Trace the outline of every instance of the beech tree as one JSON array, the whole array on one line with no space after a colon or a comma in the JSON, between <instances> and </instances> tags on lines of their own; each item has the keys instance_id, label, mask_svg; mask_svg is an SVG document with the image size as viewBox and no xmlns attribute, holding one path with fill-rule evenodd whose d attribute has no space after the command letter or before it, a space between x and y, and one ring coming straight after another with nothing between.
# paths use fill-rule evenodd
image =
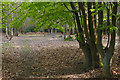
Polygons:
<instances>
[{"instance_id":1,"label":"beech tree","mask_svg":"<svg viewBox=\"0 0 120 80\"><path fill-rule=\"evenodd\" d=\"M19 3L11 2L2 2L2 27L5 28L6 28L6 36L9 41L11 40L14 35L17 36L18 36L18 31L17 27L16 27L11 24L13 21L13 19L17 17L17 11L16 10L22 5L18 2Z\"/></svg>"},{"instance_id":2,"label":"beech tree","mask_svg":"<svg viewBox=\"0 0 120 80\"><path fill-rule=\"evenodd\" d=\"M111 77L110 68L110 61L114 53L115 39L116 22L117 8L117 2L112 2L113 6L111 6L112 14L111 12L112 16L112 22L110 26L110 17L109 19L110 15L110 8L108 8L110 6L106 6L110 4L105 3L104 6L102 2L98 2L97 6L95 6L99 8L95 8L98 13L98 27L93 27L93 23L94 21L92 19L92 12L90 11L95 10L92 7L92 2L87 2L88 18L88 26L86 23L86 19L85 19L87 14L85 12L84 4L82 3L78 3L79 7L79 10L81 10L84 17L83 16L85 36L83 34L83 30L80 24L79 16L78 13L77 13L73 3L72 2L70 3L76 17L76 19L80 35L79 34L78 41L85 55L86 56L90 56L86 58L86 62L87 61L90 61L88 60L87 59L91 59L92 64L88 63L90 64L88 65L92 65L93 68L97 67L97 63L99 63L98 55L96 54L100 54L103 60L103 76L106 77ZM108 41L107 46L103 46L102 43L102 34L104 29L107 29L108 31ZM107 8L107 24L106 26L103 22L103 9L106 9ZM99 30L98 31L98 33L95 33L95 29ZM111 34L111 40L110 38L109 34L110 36ZM95 18L94 16L94 20L96 20ZM84 40L87 39L87 41ZM94 35L97 34L96 36ZM85 50L86 49L88 50ZM90 52L87 52L88 51ZM91 55L91 58L90 57Z\"/></svg>"}]
</instances>

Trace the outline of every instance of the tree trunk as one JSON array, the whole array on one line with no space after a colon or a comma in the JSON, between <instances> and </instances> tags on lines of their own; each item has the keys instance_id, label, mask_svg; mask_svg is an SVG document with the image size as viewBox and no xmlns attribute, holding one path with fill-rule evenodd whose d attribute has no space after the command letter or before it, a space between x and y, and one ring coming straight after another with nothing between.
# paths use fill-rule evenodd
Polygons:
<instances>
[{"instance_id":1,"label":"tree trunk","mask_svg":"<svg viewBox=\"0 0 120 80\"><path fill-rule=\"evenodd\" d=\"M99 56L97 52L97 49L95 44L92 45L94 46L90 45L90 47L92 58L92 63L93 69L96 68L98 68L100 63Z\"/></svg>"},{"instance_id":2,"label":"tree trunk","mask_svg":"<svg viewBox=\"0 0 120 80\"><path fill-rule=\"evenodd\" d=\"M72 28L70 29L69 30L69 36L70 38L73 33L73 29ZM68 27L70 28L70 26Z\"/></svg>"},{"instance_id":3,"label":"tree trunk","mask_svg":"<svg viewBox=\"0 0 120 80\"><path fill-rule=\"evenodd\" d=\"M6 20L7 20L6 27L6 36L8 40L10 36L9 37L10 33L10 26L9 28L10 21L7 17ZM6 15L7 14L11 11L6 11ZM11 6L6 6L9 8Z\"/></svg>"},{"instance_id":4,"label":"tree trunk","mask_svg":"<svg viewBox=\"0 0 120 80\"><path fill-rule=\"evenodd\" d=\"M119 17L118 24L118 29L119 41L120 43L120 19Z\"/></svg>"},{"instance_id":5,"label":"tree trunk","mask_svg":"<svg viewBox=\"0 0 120 80\"><path fill-rule=\"evenodd\" d=\"M88 45L86 46L81 47L83 52L84 52L85 59L84 62L85 68L91 68L92 64L92 57L90 49Z\"/></svg>"},{"instance_id":6,"label":"tree trunk","mask_svg":"<svg viewBox=\"0 0 120 80\"><path fill-rule=\"evenodd\" d=\"M57 34L57 29L55 27L55 34Z\"/></svg>"},{"instance_id":7,"label":"tree trunk","mask_svg":"<svg viewBox=\"0 0 120 80\"><path fill-rule=\"evenodd\" d=\"M73 35L73 28L71 28L70 31L70 35Z\"/></svg>"},{"instance_id":8,"label":"tree trunk","mask_svg":"<svg viewBox=\"0 0 120 80\"><path fill-rule=\"evenodd\" d=\"M92 63L93 69L99 66L100 65L96 63L100 63L98 61L99 56L97 54L97 50L95 42L95 36L94 31L95 33L93 26L92 16L92 12L90 10L92 7L92 2L87 2L88 10L88 23L90 35L90 43L89 43L91 51L92 57Z\"/></svg>"},{"instance_id":9,"label":"tree trunk","mask_svg":"<svg viewBox=\"0 0 120 80\"><path fill-rule=\"evenodd\" d=\"M10 37L9 42L13 37L13 28L11 28Z\"/></svg>"},{"instance_id":10,"label":"tree trunk","mask_svg":"<svg viewBox=\"0 0 120 80\"><path fill-rule=\"evenodd\" d=\"M51 35L53 32L53 28L51 26Z\"/></svg>"},{"instance_id":11,"label":"tree trunk","mask_svg":"<svg viewBox=\"0 0 120 80\"><path fill-rule=\"evenodd\" d=\"M8 26L6 25L6 37L7 37L7 39L9 39L9 35L8 35ZM6 23L7 24L7 23Z\"/></svg>"},{"instance_id":12,"label":"tree trunk","mask_svg":"<svg viewBox=\"0 0 120 80\"><path fill-rule=\"evenodd\" d=\"M48 33L50 33L50 29L48 27Z\"/></svg>"},{"instance_id":13,"label":"tree trunk","mask_svg":"<svg viewBox=\"0 0 120 80\"><path fill-rule=\"evenodd\" d=\"M64 39L66 39L66 34L67 30L66 27L67 29L67 24L65 24L64 27Z\"/></svg>"},{"instance_id":14,"label":"tree trunk","mask_svg":"<svg viewBox=\"0 0 120 80\"><path fill-rule=\"evenodd\" d=\"M9 36L8 32L9 34L8 26L8 22L5 23L6 27L6 31L5 29L6 33L7 40L8 38L9 40ZM5 14L8 14L8 12L7 10ZM4 19L8 21L8 18ZM2 12L4 12L3 9ZM3 7L3 6L2 5L2 7Z\"/></svg>"},{"instance_id":15,"label":"tree trunk","mask_svg":"<svg viewBox=\"0 0 120 80\"><path fill-rule=\"evenodd\" d=\"M87 42L85 39L84 35L82 34L84 34L83 29L81 25L81 24L78 13L76 11L74 4L71 2L70 1L71 7L74 11L73 14L74 12L76 22L77 24L78 30L78 34L80 34L76 37L78 38L77 41L79 42L80 48L82 48L83 53L84 51L85 61L86 66L92 67L91 66L94 68L98 67L99 63L99 59L98 61L99 57L97 55L97 49L95 43L95 37L94 32L92 18L90 10L92 8L90 6L92 5L89 5L88 13L89 17L88 15L89 23L89 29L90 35L91 36L87 35L88 33L86 32L88 32L87 29L86 20L85 21L83 20L84 22L85 31L86 31L85 33L87 38ZM86 18L85 12L82 7L81 4L82 3L79 3L79 6L82 10L83 12L82 15L83 13L85 20ZM90 37L90 40L89 38Z\"/></svg>"},{"instance_id":16,"label":"tree trunk","mask_svg":"<svg viewBox=\"0 0 120 80\"><path fill-rule=\"evenodd\" d=\"M18 36L18 29L14 29L14 32L15 36Z\"/></svg>"},{"instance_id":17,"label":"tree trunk","mask_svg":"<svg viewBox=\"0 0 120 80\"><path fill-rule=\"evenodd\" d=\"M120 18L119 16L118 23L118 29L119 41L120 43ZM118 13L120 16L120 6L118 6ZM119 3L120 5L120 2Z\"/></svg>"},{"instance_id":18,"label":"tree trunk","mask_svg":"<svg viewBox=\"0 0 120 80\"><path fill-rule=\"evenodd\" d=\"M103 58L103 76L104 78L108 78L113 77L111 75L110 62L112 56L109 55L109 53L103 53L105 54ZM107 56L107 54L108 54L108 55Z\"/></svg>"},{"instance_id":19,"label":"tree trunk","mask_svg":"<svg viewBox=\"0 0 120 80\"><path fill-rule=\"evenodd\" d=\"M103 51L102 38L102 30L98 29L97 32L97 48L98 52L101 57L102 58L100 58L102 62L103 60L102 61L103 56L104 51ZM101 28L101 26L99 26L99 25L103 25L103 10L99 10L98 13L98 24L98 28ZM102 7L102 3L100 2L97 3L101 6L98 7L101 8Z\"/></svg>"},{"instance_id":20,"label":"tree trunk","mask_svg":"<svg viewBox=\"0 0 120 80\"><path fill-rule=\"evenodd\" d=\"M13 25L10 29L10 37L9 42L13 37ZM11 18L11 23L13 19L13 13L11 13L12 17Z\"/></svg>"},{"instance_id":21,"label":"tree trunk","mask_svg":"<svg viewBox=\"0 0 120 80\"><path fill-rule=\"evenodd\" d=\"M94 25L96 29L97 27L97 25L96 22L97 24L96 19L96 15L94 15ZM97 8L95 7L96 3L94 1L93 4L93 9ZM96 11L93 12L96 13Z\"/></svg>"},{"instance_id":22,"label":"tree trunk","mask_svg":"<svg viewBox=\"0 0 120 80\"><path fill-rule=\"evenodd\" d=\"M110 61L114 53L115 44L115 40L116 34L114 29L113 32L111 34L111 39L109 48L106 48L104 52L105 52L103 58L103 77L108 78L112 77L111 74L110 65ZM116 17L114 15L115 15L117 15L117 8L118 4L117 6L118 3L117 2L113 2L114 6L112 8L112 14L113 12L112 19L112 23L115 27L116 25Z\"/></svg>"}]
</instances>

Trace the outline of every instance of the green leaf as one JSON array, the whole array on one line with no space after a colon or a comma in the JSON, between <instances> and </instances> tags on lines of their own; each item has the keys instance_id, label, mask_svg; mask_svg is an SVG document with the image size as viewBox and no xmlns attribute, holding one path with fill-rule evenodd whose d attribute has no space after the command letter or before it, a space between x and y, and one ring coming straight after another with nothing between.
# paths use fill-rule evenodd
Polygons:
<instances>
[{"instance_id":1,"label":"green leaf","mask_svg":"<svg viewBox=\"0 0 120 80\"><path fill-rule=\"evenodd\" d=\"M100 66L104 67L103 66L103 63L101 62L100 61Z\"/></svg>"},{"instance_id":2,"label":"green leaf","mask_svg":"<svg viewBox=\"0 0 120 80\"><path fill-rule=\"evenodd\" d=\"M90 9L91 12L94 12L96 10L94 9Z\"/></svg>"}]
</instances>

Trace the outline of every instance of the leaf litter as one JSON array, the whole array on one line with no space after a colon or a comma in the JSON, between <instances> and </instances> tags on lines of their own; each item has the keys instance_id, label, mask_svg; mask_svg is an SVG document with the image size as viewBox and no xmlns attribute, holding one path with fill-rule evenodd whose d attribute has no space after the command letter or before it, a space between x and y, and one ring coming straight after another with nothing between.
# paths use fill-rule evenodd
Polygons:
<instances>
[{"instance_id":1,"label":"leaf litter","mask_svg":"<svg viewBox=\"0 0 120 80\"><path fill-rule=\"evenodd\" d=\"M84 58L84 56L81 49L79 49L79 45L78 45L77 41L64 41L60 38L54 38L56 39L49 37L31 37L33 38L26 36L21 36L12 40L10 44L12 46L3 46L3 59L2 57L3 62L2 69L3 73L3 77L17 78L18 77L42 77L61 78L93 78L101 75L101 69L90 70L87 72L82 68L84 68L83 64ZM118 62L117 58L114 57L118 56L117 52L118 47L115 51L116 51L116 53L113 57L113 62L116 63L116 64L113 64L112 71L115 76L118 77L118 74L120 74L120 69L115 67L117 67L120 66L120 65L116 65Z\"/></svg>"}]
</instances>

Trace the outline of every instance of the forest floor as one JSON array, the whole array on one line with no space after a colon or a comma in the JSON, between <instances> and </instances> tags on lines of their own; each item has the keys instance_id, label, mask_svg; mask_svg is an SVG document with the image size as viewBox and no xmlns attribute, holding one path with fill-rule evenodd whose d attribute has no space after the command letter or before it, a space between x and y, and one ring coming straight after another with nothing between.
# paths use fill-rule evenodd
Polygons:
<instances>
[{"instance_id":1,"label":"forest floor","mask_svg":"<svg viewBox=\"0 0 120 80\"><path fill-rule=\"evenodd\" d=\"M46 34L36 34L30 33L28 34L21 35L17 37L13 37L13 38L9 43L8 41L4 35L2 37L2 73L4 78L46 78L97 78L101 76L101 68L92 70L85 70L84 65L83 67L84 55L79 47L78 43L76 40L72 41L65 41L64 42L63 37L59 37L60 34L52 36L45 33ZM115 49L115 53L112 60L112 72L115 78L120 78L120 62L118 62L119 50L118 46L120 45L117 41L116 44ZM104 42L105 45L106 41L106 39Z\"/></svg>"}]
</instances>

